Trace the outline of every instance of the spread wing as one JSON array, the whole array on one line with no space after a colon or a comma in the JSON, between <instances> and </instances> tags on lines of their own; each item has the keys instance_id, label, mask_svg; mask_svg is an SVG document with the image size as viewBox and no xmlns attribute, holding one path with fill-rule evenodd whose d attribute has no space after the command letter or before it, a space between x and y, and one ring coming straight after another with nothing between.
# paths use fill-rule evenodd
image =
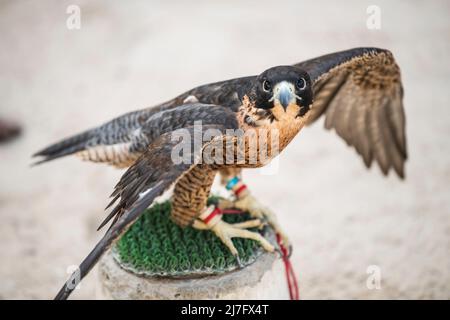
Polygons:
<instances>
[{"instance_id":1,"label":"spread wing","mask_svg":"<svg viewBox=\"0 0 450 320\"><path fill-rule=\"evenodd\" d=\"M188 127L163 134L152 143L147 150L123 175L112 194L113 200L111 204L118 201L116 206L102 225L114 217L112 225L101 240L79 266L79 270L72 275L59 292L55 299L67 299L76 285L73 281L81 280L91 269L102 255L129 227L156 198L161 195L167 190L181 177L193 167L202 156L202 150L207 146L221 139L226 129L236 129L238 125L234 112L227 108L217 108L216 112L221 114L221 124L214 124ZM181 141L191 146L183 149L183 161L173 161L172 154L174 147L180 144L180 136L185 140ZM202 141L203 133L210 129L216 129L217 135L213 135L211 139L205 142Z\"/></svg>"},{"instance_id":2,"label":"spread wing","mask_svg":"<svg viewBox=\"0 0 450 320\"><path fill-rule=\"evenodd\" d=\"M321 115L325 115L325 129L335 129L337 133L341 137L361 155L366 166L370 167L373 160L377 162L385 176L392 167L400 177L404 178L404 164L407 158L407 153L405 131L405 117L403 107L403 90L401 81L400 70L391 52L376 48L357 48L349 50L330 54L306 61L296 65L309 73L313 82L314 100L309 121L311 123L318 119Z\"/></svg>"},{"instance_id":3,"label":"spread wing","mask_svg":"<svg viewBox=\"0 0 450 320\"><path fill-rule=\"evenodd\" d=\"M131 112L114 119L98 127L65 139L38 152L34 156L44 157L37 164L45 162L65 156L74 154L85 160L110 164L117 167L129 167L147 148L152 142L162 134L191 125L196 121L200 120L205 124L219 124L222 117L215 109L224 109L223 105L213 104L205 104L214 102L176 104L175 100L152 109L147 109ZM200 100L208 100L204 96L208 94L206 86L203 90L195 89ZM209 100L219 100L219 96L210 91ZM229 85L223 84L218 87L223 87L229 95L232 91ZM213 90L216 86L209 89Z\"/></svg>"}]
</instances>

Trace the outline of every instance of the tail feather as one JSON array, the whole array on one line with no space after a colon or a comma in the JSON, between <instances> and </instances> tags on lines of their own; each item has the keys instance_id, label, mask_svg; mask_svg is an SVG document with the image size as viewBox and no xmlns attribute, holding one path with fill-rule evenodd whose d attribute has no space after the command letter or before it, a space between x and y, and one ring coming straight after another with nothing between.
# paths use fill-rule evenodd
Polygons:
<instances>
[{"instance_id":1,"label":"tail feather","mask_svg":"<svg viewBox=\"0 0 450 320\"><path fill-rule=\"evenodd\" d=\"M68 138L47 147L33 154L33 157L42 157L44 158L32 164L37 165L46 162L65 156L73 154L80 151L85 150L88 145L89 140L94 136L94 130L90 130Z\"/></svg>"}]
</instances>

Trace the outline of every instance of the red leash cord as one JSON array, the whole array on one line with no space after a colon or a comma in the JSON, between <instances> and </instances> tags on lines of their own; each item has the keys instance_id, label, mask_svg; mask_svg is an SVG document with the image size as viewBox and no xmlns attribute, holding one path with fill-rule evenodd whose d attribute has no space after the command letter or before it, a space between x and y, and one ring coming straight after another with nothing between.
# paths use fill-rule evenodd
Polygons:
<instances>
[{"instance_id":1,"label":"red leash cord","mask_svg":"<svg viewBox=\"0 0 450 320\"><path fill-rule=\"evenodd\" d=\"M297 279L293 268L288 255L288 251L286 247L281 244L281 236L277 233L276 235L277 241L281 249L282 253L282 257L285 267L286 274L286 278L288 283L290 298L292 300L298 300L300 299Z\"/></svg>"},{"instance_id":2,"label":"red leash cord","mask_svg":"<svg viewBox=\"0 0 450 320\"><path fill-rule=\"evenodd\" d=\"M288 251L286 247L281 244L281 237L277 232L276 239L282 253L282 259L285 266L286 276L287 281L289 290L290 298L292 300L299 300L300 296L299 295L299 289L297 279L293 268L288 255ZM244 212L240 210L227 209L223 209L225 210L221 210L221 213L226 214L241 214Z\"/></svg>"}]
</instances>

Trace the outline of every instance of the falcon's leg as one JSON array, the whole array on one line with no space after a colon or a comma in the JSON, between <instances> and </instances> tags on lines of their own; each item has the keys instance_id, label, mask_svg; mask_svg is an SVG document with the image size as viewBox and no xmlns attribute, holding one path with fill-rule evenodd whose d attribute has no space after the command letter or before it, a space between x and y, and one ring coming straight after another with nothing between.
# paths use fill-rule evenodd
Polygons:
<instances>
[{"instance_id":1,"label":"falcon's leg","mask_svg":"<svg viewBox=\"0 0 450 320\"><path fill-rule=\"evenodd\" d=\"M281 238L281 244L288 249L289 253L292 251L292 247L286 234L282 229L274 213L268 208L260 203L250 192L246 186L242 181L241 176L241 169L235 168L228 168L220 171L221 175L221 183L229 190L233 192L236 198L236 201L221 200L218 205L221 209L236 208L248 212L253 217L267 222Z\"/></svg>"},{"instance_id":2,"label":"falcon's leg","mask_svg":"<svg viewBox=\"0 0 450 320\"><path fill-rule=\"evenodd\" d=\"M272 252L275 250L274 246L267 241L261 234L247 230L247 228L259 227L262 226L262 221L259 219L250 220L240 223L231 224L227 223L222 220L221 209L212 205L205 209L201 215L193 222L193 227L202 230L210 230L227 246L230 251L236 258L241 267L241 263L239 259L238 252L233 243L231 238L245 238L255 240L267 251Z\"/></svg>"},{"instance_id":3,"label":"falcon's leg","mask_svg":"<svg viewBox=\"0 0 450 320\"><path fill-rule=\"evenodd\" d=\"M231 239L236 237L252 239L260 243L263 248L269 251L273 251L274 247L265 239L259 233L246 230L246 228L258 227L262 224L261 220L257 219L235 224L230 224L223 221L220 213L220 209L213 206L206 207L208 197L213 180L217 171L213 169L205 164L199 164L192 169L176 183L172 200L172 204L171 217L177 225L186 226L191 225L195 228L203 230L210 230L216 234L229 249L239 262L238 252L234 246Z\"/></svg>"}]
</instances>

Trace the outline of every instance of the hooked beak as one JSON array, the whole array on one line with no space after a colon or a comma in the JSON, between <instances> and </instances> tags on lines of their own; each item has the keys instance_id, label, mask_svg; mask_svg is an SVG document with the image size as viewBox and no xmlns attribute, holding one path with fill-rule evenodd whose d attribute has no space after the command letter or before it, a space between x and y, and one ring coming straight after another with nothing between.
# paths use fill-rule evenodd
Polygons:
<instances>
[{"instance_id":1,"label":"hooked beak","mask_svg":"<svg viewBox=\"0 0 450 320\"><path fill-rule=\"evenodd\" d=\"M283 81L281 82L275 86L274 90L274 94L273 98L274 98L276 102L278 100L281 105L282 105L285 110L291 102L295 102L294 86L290 83L286 81Z\"/></svg>"}]
</instances>

